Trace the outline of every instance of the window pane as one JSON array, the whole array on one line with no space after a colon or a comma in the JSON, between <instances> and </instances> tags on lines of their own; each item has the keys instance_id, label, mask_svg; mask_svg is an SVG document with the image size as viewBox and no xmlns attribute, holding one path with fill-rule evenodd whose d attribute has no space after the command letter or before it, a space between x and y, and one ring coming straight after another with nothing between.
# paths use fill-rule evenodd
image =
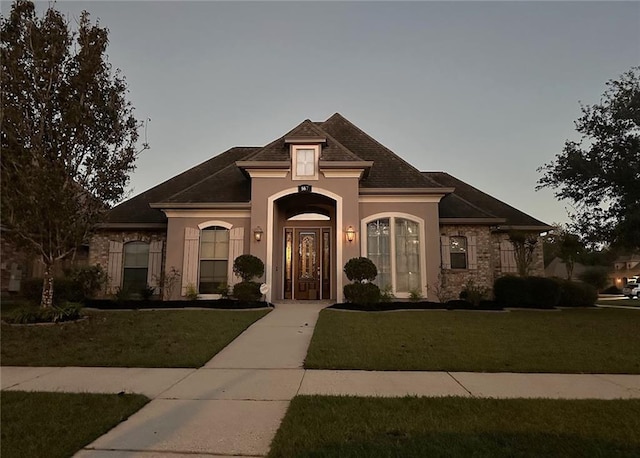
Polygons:
<instances>
[{"instance_id":1,"label":"window pane","mask_svg":"<svg viewBox=\"0 0 640 458\"><path fill-rule=\"evenodd\" d=\"M223 227L215 226L201 230L200 249L200 266L199 293L204 294L209 294L216 293L221 285L227 285L227 272L229 249L229 230Z\"/></svg>"},{"instance_id":2,"label":"window pane","mask_svg":"<svg viewBox=\"0 0 640 458\"><path fill-rule=\"evenodd\" d=\"M467 242L466 237L456 236L450 238L450 253L451 269L467 269Z\"/></svg>"},{"instance_id":3,"label":"window pane","mask_svg":"<svg viewBox=\"0 0 640 458\"><path fill-rule=\"evenodd\" d=\"M148 262L149 244L142 242L130 242L124 245L124 267L133 267L148 268Z\"/></svg>"},{"instance_id":4,"label":"window pane","mask_svg":"<svg viewBox=\"0 0 640 458\"><path fill-rule=\"evenodd\" d=\"M391 272L390 245L390 240L389 219L380 219L367 224L367 257L376 265L378 272L375 282L379 287L384 288L392 285Z\"/></svg>"},{"instance_id":5,"label":"window pane","mask_svg":"<svg viewBox=\"0 0 640 458\"><path fill-rule=\"evenodd\" d=\"M296 149L296 174L300 176L313 176L315 173L315 151L312 149Z\"/></svg>"},{"instance_id":6,"label":"window pane","mask_svg":"<svg viewBox=\"0 0 640 458\"><path fill-rule=\"evenodd\" d=\"M123 290L133 294L139 294L146 287L147 283L147 275L148 271L146 267L144 268L131 268L125 267L123 275Z\"/></svg>"},{"instance_id":7,"label":"window pane","mask_svg":"<svg viewBox=\"0 0 640 458\"><path fill-rule=\"evenodd\" d=\"M395 218L396 279L396 292L409 292L416 289L421 289L420 257L419 228L418 223L408 220L400 218Z\"/></svg>"}]
</instances>

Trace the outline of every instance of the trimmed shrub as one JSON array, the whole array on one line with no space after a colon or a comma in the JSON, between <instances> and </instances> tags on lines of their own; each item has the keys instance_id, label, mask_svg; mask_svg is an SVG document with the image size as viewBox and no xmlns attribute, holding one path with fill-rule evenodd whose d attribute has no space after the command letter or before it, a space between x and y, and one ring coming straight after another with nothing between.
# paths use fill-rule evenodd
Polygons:
<instances>
[{"instance_id":1,"label":"trimmed shrub","mask_svg":"<svg viewBox=\"0 0 640 458\"><path fill-rule=\"evenodd\" d=\"M343 290L345 298L348 302L364 305L371 304L377 304L380 300L380 291L378 286L372 283L353 283L344 286Z\"/></svg>"},{"instance_id":2,"label":"trimmed shrub","mask_svg":"<svg viewBox=\"0 0 640 458\"><path fill-rule=\"evenodd\" d=\"M503 307L544 308L552 308L558 304L560 299L560 289L558 285L554 280L543 277L521 277L505 276L496 280L494 284L494 293L496 302Z\"/></svg>"},{"instance_id":3,"label":"trimmed shrub","mask_svg":"<svg viewBox=\"0 0 640 458\"><path fill-rule=\"evenodd\" d=\"M524 306L523 304L531 303L527 295L525 279L522 277L508 276L504 276L495 280L494 285L494 292L495 300L501 307L513 307Z\"/></svg>"},{"instance_id":4,"label":"trimmed shrub","mask_svg":"<svg viewBox=\"0 0 640 458\"><path fill-rule=\"evenodd\" d=\"M532 276L525 279L529 290L529 296L531 300L530 307L547 308L552 308L559 304L561 293L559 285L554 280L549 278Z\"/></svg>"},{"instance_id":5,"label":"trimmed shrub","mask_svg":"<svg viewBox=\"0 0 640 458\"><path fill-rule=\"evenodd\" d=\"M557 281L559 284L561 293L560 295L559 306L566 307L590 307L594 306L598 296L597 290L591 285L580 282L575 282L558 279Z\"/></svg>"},{"instance_id":6,"label":"trimmed shrub","mask_svg":"<svg viewBox=\"0 0 640 458\"><path fill-rule=\"evenodd\" d=\"M365 281L371 282L377 277L377 269L374 263L370 259L363 257L359 257L357 258L352 258L345 264L344 271L348 279L355 282L361 283Z\"/></svg>"},{"instance_id":7,"label":"trimmed shrub","mask_svg":"<svg viewBox=\"0 0 640 458\"><path fill-rule=\"evenodd\" d=\"M260 283L247 281L235 284L233 288L233 296L237 299L241 301L257 301L261 299L262 295L260 291Z\"/></svg>"},{"instance_id":8,"label":"trimmed shrub","mask_svg":"<svg viewBox=\"0 0 640 458\"><path fill-rule=\"evenodd\" d=\"M67 303L60 307L43 308L27 307L23 307L12 312L4 319L7 323L18 324L50 323L54 323L77 320L82 317L81 309L83 305L76 303Z\"/></svg>"},{"instance_id":9,"label":"trimmed shrub","mask_svg":"<svg viewBox=\"0 0 640 458\"><path fill-rule=\"evenodd\" d=\"M107 275L101 265L97 265L93 266L86 266L73 268L65 272L65 277L71 280L76 288L80 291L82 296L80 300L83 300L94 297L104 286L107 280ZM55 293L55 284L54 286L54 295Z\"/></svg>"},{"instance_id":10,"label":"trimmed shrub","mask_svg":"<svg viewBox=\"0 0 640 458\"><path fill-rule=\"evenodd\" d=\"M238 256L234 261L233 266L233 272L237 275L242 278L243 282L249 282L254 278L260 278L264 273L264 264L262 260L255 256L248 254Z\"/></svg>"}]
</instances>

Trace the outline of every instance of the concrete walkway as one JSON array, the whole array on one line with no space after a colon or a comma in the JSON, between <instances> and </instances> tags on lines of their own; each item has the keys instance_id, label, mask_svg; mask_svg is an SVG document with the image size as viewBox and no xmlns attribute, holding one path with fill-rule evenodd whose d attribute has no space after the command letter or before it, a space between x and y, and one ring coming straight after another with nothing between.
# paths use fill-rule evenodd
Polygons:
<instances>
[{"instance_id":1,"label":"concrete walkway","mask_svg":"<svg viewBox=\"0 0 640 458\"><path fill-rule=\"evenodd\" d=\"M319 312L326 304L282 304L264 318L255 323L201 369L182 369L1 367L1 388L7 390L119 393L123 391L144 394L152 399L144 408L78 453L77 457L108 458L141 456L162 458L210 456L264 456L292 398L299 394L357 395L372 396L444 396L580 398L640 398L640 376L624 375L413 372L392 372L303 370L302 366Z\"/></svg>"}]
</instances>

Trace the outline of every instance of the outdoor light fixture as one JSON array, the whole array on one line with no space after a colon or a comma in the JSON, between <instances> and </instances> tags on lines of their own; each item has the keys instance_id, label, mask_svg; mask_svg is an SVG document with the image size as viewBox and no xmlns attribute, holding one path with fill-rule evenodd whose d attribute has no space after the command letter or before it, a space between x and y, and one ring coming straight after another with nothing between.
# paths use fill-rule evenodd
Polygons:
<instances>
[{"instance_id":1,"label":"outdoor light fixture","mask_svg":"<svg viewBox=\"0 0 640 458\"><path fill-rule=\"evenodd\" d=\"M353 227L351 226L349 226L346 230L346 238L348 242L353 242L355 238L355 231Z\"/></svg>"},{"instance_id":2,"label":"outdoor light fixture","mask_svg":"<svg viewBox=\"0 0 640 458\"><path fill-rule=\"evenodd\" d=\"M254 229L254 237L257 242L260 242L262 237L263 231L261 227L259 226Z\"/></svg>"}]
</instances>

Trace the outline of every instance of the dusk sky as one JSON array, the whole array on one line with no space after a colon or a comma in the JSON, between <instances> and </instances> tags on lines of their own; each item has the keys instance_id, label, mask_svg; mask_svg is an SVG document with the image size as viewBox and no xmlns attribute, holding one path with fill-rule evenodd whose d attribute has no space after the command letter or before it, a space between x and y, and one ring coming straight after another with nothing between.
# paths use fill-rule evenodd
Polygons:
<instances>
[{"instance_id":1,"label":"dusk sky","mask_svg":"<svg viewBox=\"0 0 640 458\"><path fill-rule=\"evenodd\" d=\"M304 120L323 121L337 111L420 170L447 172L545 222L566 222L568 202L558 202L551 191L534 191L540 173L535 170L561 152L565 139L578 139L573 123L580 115L580 104L598 103L607 81L640 64L640 2L257 2L81 2L59 1L56 8L75 19L84 8L110 30L109 60L124 73L130 90L129 96L139 119L151 118L146 135L152 148L141 155L131 181L132 194L137 194L233 146L261 146L282 135ZM10 3L2 1L2 12L7 15Z\"/></svg>"}]
</instances>

